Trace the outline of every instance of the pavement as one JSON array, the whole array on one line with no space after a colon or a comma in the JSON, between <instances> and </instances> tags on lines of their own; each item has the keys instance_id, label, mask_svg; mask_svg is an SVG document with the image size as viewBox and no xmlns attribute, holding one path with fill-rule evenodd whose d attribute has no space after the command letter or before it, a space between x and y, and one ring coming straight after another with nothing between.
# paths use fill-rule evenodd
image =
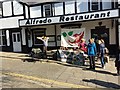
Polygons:
<instances>
[{"instance_id":1,"label":"pavement","mask_svg":"<svg viewBox=\"0 0 120 90\"><path fill-rule=\"evenodd\" d=\"M82 66L74 65L63 62L53 60L43 59L36 59L36 63L37 61L53 64L53 62L56 66L58 64L62 67L68 67L65 69L60 71L63 73L60 73L59 77L56 79L52 78L54 77L49 77L49 81L47 78L48 81L46 81L45 77L44 79L42 78L43 81L53 83L53 81L55 86L56 84L70 86L74 88L80 86L78 85L83 85L83 87L81 86L83 88L85 85L87 89L88 88L90 87L95 88L111 88L120 89L120 83L119 81L120 77L116 75L116 69L114 63L115 58L110 58L110 62L106 64L105 69L101 68L100 61L96 61L96 69L94 70L88 70L89 64L90 63L86 63L86 66ZM24 60L22 61L27 60L31 60L31 57L28 57L28 54L21 53L5 52L0 52L0 58L3 59L3 58L7 60L17 60L19 61ZM17 76L23 78L31 79L35 80L34 79L39 81L40 79L41 81L41 78L33 77L33 75L27 75L26 73L26 75L15 73L5 73L5 75ZM39 64L38 62L37 64Z\"/></svg>"}]
</instances>

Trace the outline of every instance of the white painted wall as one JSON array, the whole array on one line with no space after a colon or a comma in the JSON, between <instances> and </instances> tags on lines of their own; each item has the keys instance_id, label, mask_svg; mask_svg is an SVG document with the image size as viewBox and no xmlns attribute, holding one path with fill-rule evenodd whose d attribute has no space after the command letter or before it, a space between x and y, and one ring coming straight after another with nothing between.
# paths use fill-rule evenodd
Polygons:
<instances>
[{"instance_id":1,"label":"white painted wall","mask_svg":"<svg viewBox=\"0 0 120 90\"><path fill-rule=\"evenodd\" d=\"M5 18L0 19L0 29L13 28L18 28L19 26L18 20L21 19L23 19L23 16L21 16L17 17Z\"/></svg>"},{"instance_id":2,"label":"white painted wall","mask_svg":"<svg viewBox=\"0 0 120 90\"><path fill-rule=\"evenodd\" d=\"M25 6L25 13L27 19L29 17L28 12L28 6Z\"/></svg>"},{"instance_id":3,"label":"white painted wall","mask_svg":"<svg viewBox=\"0 0 120 90\"><path fill-rule=\"evenodd\" d=\"M22 45L26 45L26 37L25 32L25 28L22 28L21 32L22 34Z\"/></svg>"},{"instance_id":4,"label":"white painted wall","mask_svg":"<svg viewBox=\"0 0 120 90\"><path fill-rule=\"evenodd\" d=\"M7 46L10 46L10 41L9 30L6 30L6 34Z\"/></svg>"},{"instance_id":5,"label":"white painted wall","mask_svg":"<svg viewBox=\"0 0 120 90\"><path fill-rule=\"evenodd\" d=\"M85 28L86 32L86 37L85 35L86 39L86 43L88 43L88 41L91 37L91 29L95 29L96 26L99 26L99 24L97 23L102 22L102 26L106 26L106 28L109 28L109 36L110 34L109 39L110 44L116 44L116 37L115 28L115 24L112 29L112 26L111 28L112 22L113 21L109 20L105 19L107 20L101 20L91 21L83 22L79 22L76 24L82 23L82 27L80 28ZM38 26L33 28L46 28L46 35L55 35L55 31L54 27L55 29L54 25L48 25L44 26ZM57 26L56 24L57 34L58 35L62 34L61 33L61 27L59 26L61 26L59 23ZM49 42L48 45L51 46L55 46L55 42ZM57 45L60 46L61 45L61 41L57 41Z\"/></svg>"}]
</instances>

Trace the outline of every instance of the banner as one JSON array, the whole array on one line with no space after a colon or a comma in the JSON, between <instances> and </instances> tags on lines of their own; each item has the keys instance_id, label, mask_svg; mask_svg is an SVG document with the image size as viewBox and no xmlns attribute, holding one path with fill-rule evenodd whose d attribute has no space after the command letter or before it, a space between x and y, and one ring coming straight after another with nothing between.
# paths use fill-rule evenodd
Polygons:
<instances>
[{"instance_id":1,"label":"banner","mask_svg":"<svg viewBox=\"0 0 120 90\"><path fill-rule=\"evenodd\" d=\"M78 45L83 37L84 39L85 37L85 28L81 28L79 29L62 29L61 32L61 46L66 47L78 47Z\"/></svg>"}]
</instances>

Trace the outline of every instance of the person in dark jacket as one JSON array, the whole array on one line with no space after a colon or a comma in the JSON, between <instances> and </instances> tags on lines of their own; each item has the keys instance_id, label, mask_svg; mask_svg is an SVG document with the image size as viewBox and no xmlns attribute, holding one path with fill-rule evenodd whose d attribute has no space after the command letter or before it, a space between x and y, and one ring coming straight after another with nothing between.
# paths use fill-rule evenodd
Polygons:
<instances>
[{"instance_id":1,"label":"person in dark jacket","mask_svg":"<svg viewBox=\"0 0 120 90\"><path fill-rule=\"evenodd\" d=\"M104 58L105 50L105 44L103 39L99 40L99 49L100 59L102 67L103 68L105 68L105 62Z\"/></svg>"},{"instance_id":2,"label":"person in dark jacket","mask_svg":"<svg viewBox=\"0 0 120 90\"><path fill-rule=\"evenodd\" d=\"M88 51L88 54L90 62L90 69L95 69L95 57L97 52L96 45L94 41L94 39L89 39L89 42L87 47Z\"/></svg>"},{"instance_id":3,"label":"person in dark jacket","mask_svg":"<svg viewBox=\"0 0 120 90\"><path fill-rule=\"evenodd\" d=\"M115 66L117 70L117 75L120 75L120 46L119 48L116 56L115 65Z\"/></svg>"}]
</instances>

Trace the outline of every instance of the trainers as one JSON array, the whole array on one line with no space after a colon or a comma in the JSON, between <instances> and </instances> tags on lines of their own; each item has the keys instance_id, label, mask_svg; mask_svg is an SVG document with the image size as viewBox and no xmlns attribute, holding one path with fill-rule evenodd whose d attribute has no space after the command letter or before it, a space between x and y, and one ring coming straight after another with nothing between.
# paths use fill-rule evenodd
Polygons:
<instances>
[{"instance_id":1,"label":"trainers","mask_svg":"<svg viewBox=\"0 0 120 90\"><path fill-rule=\"evenodd\" d=\"M104 69L105 69L105 66L101 67Z\"/></svg>"}]
</instances>

